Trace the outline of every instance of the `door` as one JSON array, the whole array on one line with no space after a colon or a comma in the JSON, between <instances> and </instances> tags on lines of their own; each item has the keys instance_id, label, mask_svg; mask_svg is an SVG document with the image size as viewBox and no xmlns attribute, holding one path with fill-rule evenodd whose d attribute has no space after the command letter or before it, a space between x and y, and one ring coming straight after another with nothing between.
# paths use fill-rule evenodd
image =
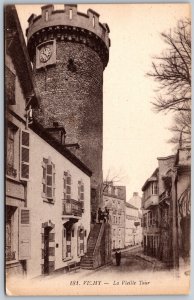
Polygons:
<instances>
[{"instance_id":1,"label":"door","mask_svg":"<svg viewBox=\"0 0 194 300\"><path fill-rule=\"evenodd\" d=\"M66 254L67 252L66 256L68 257L71 257L71 237L72 233L71 228L68 228L66 231Z\"/></svg>"},{"instance_id":2,"label":"door","mask_svg":"<svg viewBox=\"0 0 194 300\"><path fill-rule=\"evenodd\" d=\"M49 233L51 229L48 227L47 226L44 230L44 274L49 274Z\"/></svg>"}]
</instances>

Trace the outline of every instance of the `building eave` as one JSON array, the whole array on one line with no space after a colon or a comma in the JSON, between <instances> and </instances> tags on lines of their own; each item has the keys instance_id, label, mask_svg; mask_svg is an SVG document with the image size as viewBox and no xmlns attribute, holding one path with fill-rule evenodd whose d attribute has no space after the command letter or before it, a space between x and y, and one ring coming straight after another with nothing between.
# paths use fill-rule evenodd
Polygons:
<instances>
[{"instance_id":1,"label":"building eave","mask_svg":"<svg viewBox=\"0 0 194 300\"><path fill-rule=\"evenodd\" d=\"M18 16L15 5L6 5L4 9L4 19L5 37L5 41L8 36L7 32L13 32L11 39L11 43L6 43L6 49L7 53L11 56L15 67L24 92L26 98L32 95L32 107L39 107L40 103L40 98L37 90L34 84L32 74L32 69L27 49L23 34Z\"/></svg>"},{"instance_id":2,"label":"building eave","mask_svg":"<svg viewBox=\"0 0 194 300\"><path fill-rule=\"evenodd\" d=\"M87 175L90 177L92 176L92 172L80 159L67 149L63 145L53 138L45 128L37 122L33 121L33 122L30 126L31 129L44 140L51 146L55 149L62 155L70 161L82 171Z\"/></svg>"}]
</instances>

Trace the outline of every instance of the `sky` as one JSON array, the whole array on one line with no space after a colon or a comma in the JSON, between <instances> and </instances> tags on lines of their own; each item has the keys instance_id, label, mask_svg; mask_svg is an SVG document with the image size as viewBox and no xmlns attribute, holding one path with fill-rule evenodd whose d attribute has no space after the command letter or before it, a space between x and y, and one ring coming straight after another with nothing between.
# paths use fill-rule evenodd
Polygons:
<instances>
[{"instance_id":1,"label":"sky","mask_svg":"<svg viewBox=\"0 0 194 300\"><path fill-rule=\"evenodd\" d=\"M146 73L151 70L151 66L154 56L160 54L167 47L160 37L160 32L168 32L169 29L176 27L177 21L182 18L190 16L190 8L188 4L78 4L78 11L86 13L87 9L91 8L100 14L100 23L107 23L110 29L110 36L111 42L109 62L104 72L103 99L103 168L104 178L109 173L109 180L116 175L121 180L114 183L120 185L126 185L127 189L127 201L132 197L133 192L138 192L141 197L141 189L147 178L150 177L157 166L157 157L172 155L173 145L166 142L170 139L171 135L168 129L172 123L172 115L154 112L152 103L156 96L156 92L158 85L150 78L146 76ZM28 25L27 20L32 13L39 15L41 12L41 5L16 5L20 21L24 34ZM55 9L63 9L63 5L55 5Z\"/></svg>"}]
</instances>

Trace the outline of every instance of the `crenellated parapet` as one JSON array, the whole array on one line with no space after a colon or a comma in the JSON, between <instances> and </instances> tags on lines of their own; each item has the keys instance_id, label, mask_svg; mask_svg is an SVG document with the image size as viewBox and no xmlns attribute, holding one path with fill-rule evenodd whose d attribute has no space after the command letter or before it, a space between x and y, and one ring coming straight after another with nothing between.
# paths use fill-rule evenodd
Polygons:
<instances>
[{"instance_id":1,"label":"crenellated parapet","mask_svg":"<svg viewBox=\"0 0 194 300\"><path fill-rule=\"evenodd\" d=\"M31 60L33 60L36 51L36 47L40 44L49 40L56 39L56 41L66 41L84 44L92 49L97 52L101 59L105 68L108 62L109 56L110 39L109 38L109 28L107 24L103 24L99 22L99 14L89 8L86 14L77 11L77 5L69 4L64 5L64 10L54 10L54 6L51 4L42 7L42 14L38 16L32 14L28 20L29 26L26 31L27 38L28 42L28 49L30 56Z\"/></svg>"}]
</instances>

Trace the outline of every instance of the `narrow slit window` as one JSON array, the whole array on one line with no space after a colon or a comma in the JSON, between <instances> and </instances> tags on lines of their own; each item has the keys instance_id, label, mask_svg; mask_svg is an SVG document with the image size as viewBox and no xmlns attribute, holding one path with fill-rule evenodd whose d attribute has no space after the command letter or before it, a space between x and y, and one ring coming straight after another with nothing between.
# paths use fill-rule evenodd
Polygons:
<instances>
[{"instance_id":1,"label":"narrow slit window","mask_svg":"<svg viewBox=\"0 0 194 300\"><path fill-rule=\"evenodd\" d=\"M45 21L48 21L49 17L48 11L46 11L45 14Z\"/></svg>"},{"instance_id":2,"label":"narrow slit window","mask_svg":"<svg viewBox=\"0 0 194 300\"><path fill-rule=\"evenodd\" d=\"M69 12L69 18L72 19L72 9L70 9Z\"/></svg>"},{"instance_id":3,"label":"narrow slit window","mask_svg":"<svg viewBox=\"0 0 194 300\"><path fill-rule=\"evenodd\" d=\"M94 28L95 26L95 17L93 15L92 22Z\"/></svg>"}]
</instances>

